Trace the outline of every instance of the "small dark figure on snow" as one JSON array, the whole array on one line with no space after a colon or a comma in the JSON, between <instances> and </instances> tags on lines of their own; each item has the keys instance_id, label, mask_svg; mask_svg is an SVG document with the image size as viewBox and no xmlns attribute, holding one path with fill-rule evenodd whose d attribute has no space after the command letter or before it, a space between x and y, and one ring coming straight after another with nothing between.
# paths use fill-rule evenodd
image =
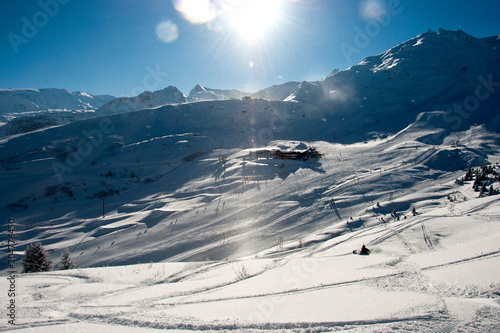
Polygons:
<instances>
[{"instance_id":1,"label":"small dark figure on snow","mask_svg":"<svg viewBox=\"0 0 500 333\"><path fill-rule=\"evenodd\" d=\"M370 254L370 250L363 244L360 252L358 253L361 255L368 255Z\"/></svg>"},{"instance_id":2,"label":"small dark figure on snow","mask_svg":"<svg viewBox=\"0 0 500 333\"><path fill-rule=\"evenodd\" d=\"M360 251L356 250L353 251L354 254L364 255L368 255L370 254L370 250L363 244L361 249Z\"/></svg>"}]
</instances>

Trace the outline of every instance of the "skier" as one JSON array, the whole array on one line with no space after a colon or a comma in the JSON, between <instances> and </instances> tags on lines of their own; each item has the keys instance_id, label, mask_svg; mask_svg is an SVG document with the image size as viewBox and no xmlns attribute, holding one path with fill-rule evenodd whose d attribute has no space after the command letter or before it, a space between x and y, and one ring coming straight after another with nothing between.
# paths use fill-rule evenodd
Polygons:
<instances>
[{"instance_id":1,"label":"skier","mask_svg":"<svg viewBox=\"0 0 500 333\"><path fill-rule=\"evenodd\" d=\"M364 244L363 243L361 250L359 254L362 255L368 255L370 254L370 250L366 248Z\"/></svg>"},{"instance_id":2,"label":"skier","mask_svg":"<svg viewBox=\"0 0 500 333\"><path fill-rule=\"evenodd\" d=\"M361 249L358 253L358 250L353 250L353 254L365 255L369 255L370 254L370 250L363 244Z\"/></svg>"}]
</instances>

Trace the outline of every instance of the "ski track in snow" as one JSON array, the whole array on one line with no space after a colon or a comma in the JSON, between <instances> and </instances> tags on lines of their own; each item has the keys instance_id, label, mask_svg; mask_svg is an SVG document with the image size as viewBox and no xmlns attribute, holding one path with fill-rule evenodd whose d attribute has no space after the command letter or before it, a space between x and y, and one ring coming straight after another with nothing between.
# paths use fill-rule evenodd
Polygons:
<instances>
[{"instance_id":1,"label":"ski track in snow","mask_svg":"<svg viewBox=\"0 0 500 333\"><path fill-rule=\"evenodd\" d=\"M141 284L130 288L79 296L77 307L67 314L67 318L62 320L34 321L29 326L41 329L55 325L65 325L82 322L107 325L118 325L131 327L170 330L195 331L236 331L240 330L313 331L331 330L337 328L361 330L365 326L369 331L403 329L427 330L433 327L435 332L453 332L461 327L466 327L472 331L481 326L476 318L474 326L469 322L457 321L447 315L446 297L469 297L465 291L458 295L459 290L445 290L434 287L421 272L477 261L500 258L500 250L494 251L441 264L419 267L407 260L415 253L400 234L419 225L421 236L426 244L430 244L430 237L424 225L424 221L429 222L434 216L417 216L413 220L393 222L371 227L348 237L346 241L368 235L373 238L369 246L379 245L392 238L397 238L410 253L388 264L395 269L392 273L331 283L325 283L280 291L240 296L216 298L211 297L211 293L237 286L240 280L236 280L207 287L161 296L144 298L135 304L116 304L117 312L109 305L94 305L96 295L102 299L110 298L146 288L149 286L183 282L233 264L229 262L199 263L148 285ZM301 322L233 323L199 322L191 319L189 323L152 322L147 320L127 319L132 313L134 317L141 317L143 313L169 308L183 307L189 305L201 305L214 306L218 303L240 300L254 300L305 294L356 285L374 286L386 292L392 290L413 290L436 296L438 301L436 311L421 315L392 316L391 318L378 318L374 320L341 321L325 322ZM44 290L52 285L66 285L80 282L89 283L99 283L99 279L83 273L69 272L64 276L53 273L44 273L43 277L51 279L49 284L34 284L30 293L36 298L32 299L43 304L27 308L28 312L60 311L61 304L74 304L74 299L62 298L50 299L56 294ZM256 274L248 276L249 280L263 273L272 271L287 264L288 260L276 259L272 265ZM475 290L487 299L496 295L486 291ZM336 243L317 252L318 254L335 248ZM485 317L490 316L491 312L483 312L490 308L480 307ZM110 314L100 314L100 307ZM202 296L202 299L189 300L195 296ZM82 308L87 314L74 311ZM27 275L27 279L38 278L33 275ZM168 303L169 298L176 299L173 303ZM437 250L432 246L428 246L428 250ZM468 212L481 210L473 208ZM491 202L480 206L490 206Z\"/></svg>"}]
</instances>

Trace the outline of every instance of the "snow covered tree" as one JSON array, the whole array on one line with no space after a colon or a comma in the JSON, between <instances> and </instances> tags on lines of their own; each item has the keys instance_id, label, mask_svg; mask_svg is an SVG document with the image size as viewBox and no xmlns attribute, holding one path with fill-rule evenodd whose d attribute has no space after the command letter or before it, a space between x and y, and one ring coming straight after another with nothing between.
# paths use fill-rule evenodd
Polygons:
<instances>
[{"instance_id":1,"label":"snow covered tree","mask_svg":"<svg viewBox=\"0 0 500 333\"><path fill-rule=\"evenodd\" d=\"M470 166L469 165L467 172L465 176L465 181L473 180L472 179L472 170Z\"/></svg>"},{"instance_id":2,"label":"snow covered tree","mask_svg":"<svg viewBox=\"0 0 500 333\"><path fill-rule=\"evenodd\" d=\"M476 174L475 180L472 187L474 187L472 188L476 191L478 190L480 185L481 185L481 182L479 178L479 175Z\"/></svg>"},{"instance_id":3,"label":"snow covered tree","mask_svg":"<svg viewBox=\"0 0 500 333\"><path fill-rule=\"evenodd\" d=\"M486 192L486 187L485 183L483 183L480 190L480 196L484 193Z\"/></svg>"},{"instance_id":4,"label":"snow covered tree","mask_svg":"<svg viewBox=\"0 0 500 333\"><path fill-rule=\"evenodd\" d=\"M61 256L61 261L58 266L59 270L66 270L76 268L76 264L73 261L70 256L70 254L67 248L65 248Z\"/></svg>"},{"instance_id":5,"label":"snow covered tree","mask_svg":"<svg viewBox=\"0 0 500 333\"><path fill-rule=\"evenodd\" d=\"M29 244L25 251L25 256L22 261L23 269L23 273L41 272L48 271L52 270L52 262L49 255L40 243Z\"/></svg>"}]
</instances>

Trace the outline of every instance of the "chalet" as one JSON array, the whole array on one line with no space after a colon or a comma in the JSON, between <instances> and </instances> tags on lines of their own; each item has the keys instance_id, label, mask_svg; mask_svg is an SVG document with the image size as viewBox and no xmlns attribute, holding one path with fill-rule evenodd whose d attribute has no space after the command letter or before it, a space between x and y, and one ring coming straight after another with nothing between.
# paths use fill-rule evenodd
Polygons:
<instances>
[{"instance_id":1,"label":"chalet","mask_svg":"<svg viewBox=\"0 0 500 333\"><path fill-rule=\"evenodd\" d=\"M278 149L274 150L260 150L249 153L251 159L254 153L254 158L266 158L288 160L301 160L306 161L310 159L320 159L321 155L315 148L311 147L306 150L302 151L303 150L293 151L282 151Z\"/></svg>"},{"instance_id":2,"label":"chalet","mask_svg":"<svg viewBox=\"0 0 500 333\"><path fill-rule=\"evenodd\" d=\"M272 156L277 159L294 160L301 160L305 161L311 159L318 159L322 156L321 155L315 148L311 147L304 151L284 151L278 150L274 151L274 152Z\"/></svg>"}]
</instances>

